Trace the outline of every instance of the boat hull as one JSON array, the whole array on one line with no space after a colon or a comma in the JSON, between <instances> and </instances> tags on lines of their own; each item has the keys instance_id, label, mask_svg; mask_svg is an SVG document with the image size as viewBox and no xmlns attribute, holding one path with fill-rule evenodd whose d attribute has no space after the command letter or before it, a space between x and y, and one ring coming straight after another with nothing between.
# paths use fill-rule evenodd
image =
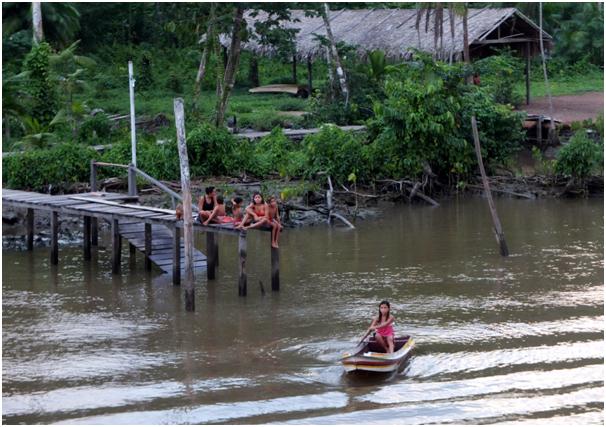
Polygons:
<instances>
[{"instance_id":1,"label":"boat hull","mask_svg":"<svg viewBox=\"0 0 606 427\"><path fill-rule=\"evenodd\" d=\"M401 338L396 338L396 351L393 353L385 353L372 351L374 342L372 340L364 343L353 352L344 354L341 360L342 365L346 372L353 372L360 371L384 373L392 372L398 370L400 367L410 356L414 347L414 340L410 337L405 337Z\"/></svg>"}]
</instances>

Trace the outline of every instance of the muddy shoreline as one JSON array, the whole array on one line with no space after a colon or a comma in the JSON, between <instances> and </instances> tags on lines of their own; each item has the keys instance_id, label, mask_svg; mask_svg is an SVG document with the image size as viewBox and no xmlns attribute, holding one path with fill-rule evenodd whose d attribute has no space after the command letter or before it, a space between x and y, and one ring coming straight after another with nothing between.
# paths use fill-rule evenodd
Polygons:
<instances>
[{"instance_id":1,"label":"muddy shoreline","mask_svg":"<svg viewBox=\"0 0 606 427\"><path fill-rule=\"evenodd\" d=\"M489 177L494 197L535 199L554 198L567 198L604 197L603 176L591 177L582 187L568 180L542 176L520 177L502 175ZM333 195L334 211L351 221L370 220L381 216L384 208L399 204L428 204L428 202L411 193L411 187L407 189L395 181L389 185L379 187L359 187L355 193L348 191L335 191ZM281 210L284 225L288 228L307 227L328 223L328 218L326 206L327 200L325 191L309 191L298 197L290 198L282 204ZM25 209L18 209L2 206L2 239L3 249L25 249ZM219 179L209 182L192 182L192 194L203 194L204 187L211 184L225 191L226 201L238 195L247 201L254 191L268 192L261 183L248 183L236 182L232 179ZM425 190L437 203L456 197L483 197L483 188L478 180L454 191L448 191L438 185L419 187L416 192L423 194ZM59 214L59 233L60 243L76 243L82 240L82 218ZM50 212L37 211L34 225L35 229L34 242L35 246L48 246L50 242ZM141 188L140 193L140 204L171 209L172 205L170 197L152 188ZM101 220L98 226L103 230L110 226ZM78 189L86 192L86 185L82 184ZM335 226L344 226L337 220ZM112 188L111 191L119 191L121 188Z\"/></svg>"}]
</instances>

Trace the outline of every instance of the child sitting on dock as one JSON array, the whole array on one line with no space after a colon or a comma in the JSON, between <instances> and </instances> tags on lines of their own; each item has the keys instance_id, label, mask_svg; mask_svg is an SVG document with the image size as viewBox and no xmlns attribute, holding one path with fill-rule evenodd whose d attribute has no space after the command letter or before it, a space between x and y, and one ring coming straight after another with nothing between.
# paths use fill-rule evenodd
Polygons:
<instances>
[{"instance_id":1,"label":"child sitting on dock","mask_svg":"<svg viewBox=\"0 0 606 427\"><path fill-rule=\"evenodd\" d=\"M258 191L253 194L253 199L251 204L246 207L244 217L242 221L236 228L241 229L258 228L264 225L269 225L269 220L267 219L266 212L267 205L265 204L262 196Z\"/></svg>"},{"instance_id":2,"label":"child sitting on dock","mask_svg":"<svg viewBox=\"0 0 606 427\"><path fill-rule=\"evenodd\" d=\"M283 228L280 221L279 211L278 209L277 200L275 196L270 196L268 199L267 213L267 217L272 228L272 241L271 246L274 248L278 248L278 240L280 232Z\"/></svg>"},{"instance_id":3,"label":"child sitting on dock","mask_svg":"<svg viewBox=\"0 0 606 427\"><path fill-rule=\"evenodd\" d=\"M390 313L390 303L385 300L380 303L378 316L373 318L372 322L367 332L375 331L375 338L378 344L385 349L386 353L393 353L394 349L394 334L393 325L395 318Z\"/></svg>"},{"instance_id":4,"label":"child sitting on dock","mask_svg":"<svg viewBox=\"0 0 606 427\"><path fill-rule=\"evenodd\" d=\"M238 225L242 222L243 216L242 208L241 203L242 205L243 199L240 197L236 197L232 199L232 216L234 224L234 225Z\"/></svg>"},{"instance_id":5,"label":"child sitting on dock","mask_svg":"<svg viewBox=\"0 0 606 427\"><path fill-rule=\"evenodd\" d=\"M203 222L207 220L212 213L215 207L217 195L214 187L210 186L205 188L205 195L199 198L198 203L198 208L199 212L198 217L199 221L203 223Z\"/></svg>"},{"instance_id":6,"label":"child sitting on dock","mask_svg":"<svg viewBox=\"0 0 606 427\"><path fill-rule=\"evenodd\" d=\"M216 196L216 204L214 208L208 217L203 223L203 225L208 225L211 223L216 223L220 224L222 223L231 222L233 218L227 217L225 208L223 196Z\"/></svg>"}]
</instances>

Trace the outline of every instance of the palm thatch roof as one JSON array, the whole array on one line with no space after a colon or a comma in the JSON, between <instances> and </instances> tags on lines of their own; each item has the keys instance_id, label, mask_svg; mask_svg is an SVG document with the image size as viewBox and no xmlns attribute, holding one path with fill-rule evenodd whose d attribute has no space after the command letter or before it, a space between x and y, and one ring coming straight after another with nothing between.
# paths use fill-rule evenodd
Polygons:
<instances>
[{"instance_id":1,"label":"palm thatch roof","mask_svg":"<svg viewBox=\"0 0 606 427\"><path fill-rule=\"evenodd\" d=\"M463 21L461 16L454 16L454 39L451 35L450 21L448 11L444 11L442 22L442 39L436 38L434 30L435 10L429 10L430 17L424 16L417 32L416 24L418 12L414 9L376 9L344 10L330 12L331 27L336 41L355 46L359 55L364 57L369 51L382 50L390 58L408 59L415 48L438 56L449 56L451 51L455 59L461 59L463 50ZM492 44L518 46L529 43L534 46L535 53L539 42L540 29L535 23L515 8L484 8L468 10L468 26L469 44L472 51L472 56L477 55L488 45ZM282 28L298 30L295 37L296 55L300 58L311 58L324 55L324 50L319 40L326 35L324 24L321 17L306 17L304 10L292 10L291 20L282 22ZM265 22L268 16L266 12L258 12L255 17L249 10L245 15L250 38L242 47L259 55L271 55L275 53L275 47L261 44L255 30L255 22ZM543 37L548 46L552 43L552 37L543 31ZM221 36L222 45L228 45L229 40L228 36Z\"/></svg>"}]
</instances>

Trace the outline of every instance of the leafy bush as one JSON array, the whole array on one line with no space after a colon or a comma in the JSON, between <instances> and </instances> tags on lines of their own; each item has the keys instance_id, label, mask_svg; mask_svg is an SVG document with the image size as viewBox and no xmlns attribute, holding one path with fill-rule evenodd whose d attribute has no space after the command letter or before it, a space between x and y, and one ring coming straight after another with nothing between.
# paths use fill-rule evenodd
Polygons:
<instances>
[{"instance_id":1,"label":"leafy bush","mask_svg":"<svg viewBox=\"0 0 606 427\"><path fill-rule=\"evenodd\" d=\"M88 182L90 171L90 160L95 158L97 154L93 149L72 143L65 143L49 149L27 151L21 154L3 158L3 181L8 188L42 191L51 183L55 189L67 188L69 184L76 182Z\"/></svg>"},{"instance_id":2,"label":"leafy bush","mask_svg":"<svg viewBox=\"0 0 606 427\"><path fill-rule=\"evenodd\" d=\"M306 136L303 142L304 146L304 152L307 162L307 174L311 176L319 172L325 172L337 182L346 183L349 175L354 172L360 181L372 175L372 169L369 163L369 148L364 144L364 140L361 136L346 132L334 125L323 125L318 133Z\"/></svg>"},{"instance_id":3,"label":"leafy bush","mask_svg":"<svg viewBox=\"0 0 606 427\"><path fill-rule=\"evenodd\" d=\"M78 141L86 143L99 143L110 137L112 131L110 119L104 114L95 114L97 115L85 119L80 126L78 130Z\"/></svg>"},{"instance_id":4,"label":"leafy bush","mask_svg":"<svg viewBox=\"0 0 606 427\"><path fill-rule=\"evenodd\" d=\"M287 176L291 177L301 174L304 163L304 155L301 162L302 153L298 152L297 155L293 156L297 151L293 142L284 135L281 128L275 127L270 134L263 138L255 146L253 155L254 161L253 168L253 173L259 176L264 176L276 172L283 176Z\"/></svg>"},{"instance_id":5,"label":"leafy bush","mask_svg":"<svg viewBox=\"0 0 606 427\"><path fill-rule=\"evenodd\" d=\"M519 104L522 100L520 95L515 93L514 90L516 83L522 79L523 75L523 65L520 58L513 56L510 50L506 49L501 51L498 55L489 56L475 62L474 67L475 71L479 73L481 80L481 85L487 87L492 94L495 102L505 104Z\"/></svg>"},{"instance_id":6,"label":"leafy bush","mask_svg":"<svg viewBox=\"0 0 606 427\"><path fill-rule=\"evenodd\" d=\"M217 128L205 123L195 128L188 134L187 139L188 150L191 172L192 176L204 176L231 174L238 167L237 149L237 144L232 135L225 128Z\"/></svg>"},{"instance_id":7,"label":"leafy bush","mask_svg":"<svg viewBox=\"0 0 606 427\"><path fill-rule=\"evenodd\" d=\"M413 62L395 67L388 77L385 84L386 99L381 103L375 102L375 118L369 122L369 128L374 137L374 164L380 165L383 173L389 176L419 176L427 163L437 175L447 176L453 174L460 176L470 174L476 165L470 121L472 114L476 114L486 163L505 160L516 148L523 137L521 130L521 117L506 106L495 104L488 90L464 84L465 70L462 65L448 65L435 62L427 55L418 55Z\"/></svg>"},{"instance_id":8,"label":"leafy bush","mask_svg":"<svg viewBox=\"0 0 606 427\"><path fill-rule=\"evenodd\" d=\"M29 72L29 81L27 86L30 94L33 99L33 104L31 107L31 116L37 120L40 124L45 125L50 123L54 117L57 111L57 99L55 89L50 76L50 62L51 48L48 43L44 42L34 46L24 61L24 71Z\"/></svg>"},{"instance_id":9,"label":"leafy bush","mask_svg":"<svg viewBox=\"0 0 606 427\"><path fill-rule=\"evenodd\" d=\"M603 172L603 145L595 143L588 138L585 131L583 130L575 133L568 144L563 147L557 154L556 159L556 171L564 175L583 180L590 176L592 173Z\"/></svg>"}]
</instances>

